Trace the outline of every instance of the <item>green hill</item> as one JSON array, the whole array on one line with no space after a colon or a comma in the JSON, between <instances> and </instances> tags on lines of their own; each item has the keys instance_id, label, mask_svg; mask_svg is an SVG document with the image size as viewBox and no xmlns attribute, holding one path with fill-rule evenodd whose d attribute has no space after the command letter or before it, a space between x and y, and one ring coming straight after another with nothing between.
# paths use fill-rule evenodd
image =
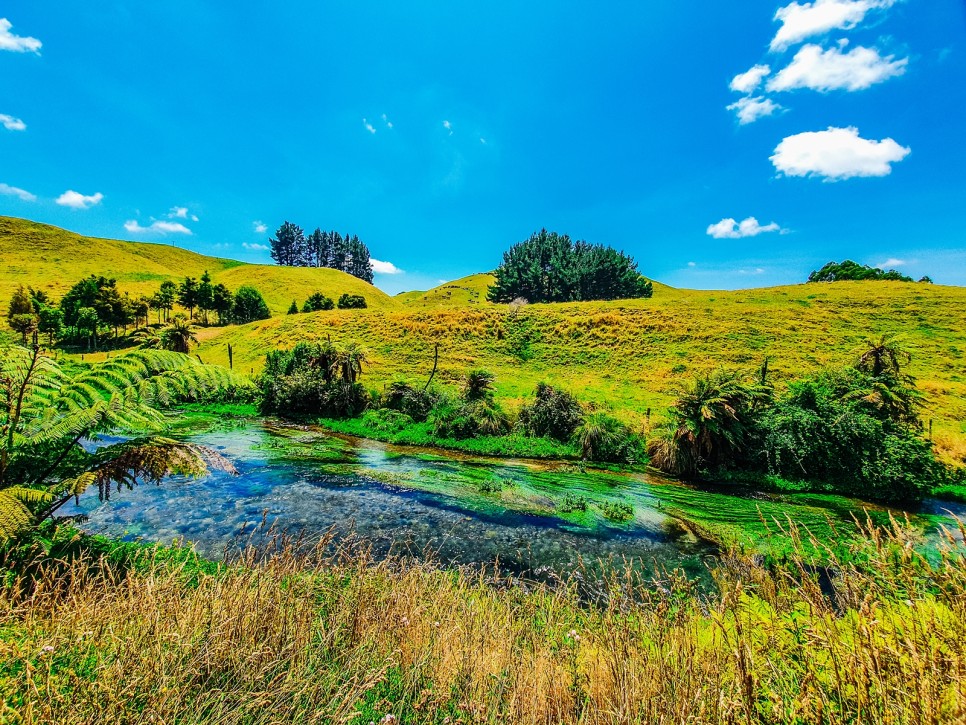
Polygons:
<instances>
[{"instance_id":1,"label":"green hill","mask_svg":"<svg viewBox=\"0 0 966 725\"><path fill-rule=\"evenodd\" d=\"M198 350L206 361L226 362L226 343L233 343L236 364L258 371L268 350L289 347L302 340L360 341L372 356L364 380L375 388L392 379L424 380L431 369L434 344L440 343L440 382L455 382L471 367L484 367L497 374L498 394L512 402L521 402L543 379L570 389L583 400L607 406L636 426L645 424L648 408L657 416L671 400L675 383L721 365L754 369L767 355L773 381L780 383L827 366L851 363L872 337L897 332L913 356L908 368L925 395L925 419L935 418L936 441L951 458L966 459L966 288L894 282L844 282L722 292L657 288L651 300L527 305L514 315L505 304L459 304L456 298L471 286L461 279L451 291L450 304L434 307L414 299L402 311L372 311L362 314L334 311L278 318L241 327L213 331ZM446 285L421 297L437 292L445 299Z\"/></svg>"},{"instance_id":2,"label":"green hill","mask_svg":"<svg viewBox=\"0 0 966 725\"><path fill-rule=\"evenodd\" d=\"M400 293L394 298L408 307L419 308L441 308L464 307L492 304L487 301L488 288L495 283L496 279L491 273L479 273L445 283L425 292L417 291ZM689 290L679 290L652 280L655 293L665 297L689 294Z\"/></svg>"},{"instance_id":3,"label":"green hill","mask_svg":"<svg viewBox=\"0 0 966 725\"><path fill-rule=\"evenodd\" d=\"M337 270L248 264L232 260L205 256L175 246L85 237L56 227L15 218L0 217L0 300L5 302L18 285L23 284L47 291L56 299L79 280L91 274L116 278L120 289L133 295L150 294L165 280L181 281L185 276L199 277L208 269L215 283L220 282L234 290L243 285L251 285L259 289L274 314L285 314L293 298L301 304L312 292L321 291L334 299L344 293L363 295L372 309L386 310L398 308L400 303L368 283Z\"/></svg>"}]
</instances>

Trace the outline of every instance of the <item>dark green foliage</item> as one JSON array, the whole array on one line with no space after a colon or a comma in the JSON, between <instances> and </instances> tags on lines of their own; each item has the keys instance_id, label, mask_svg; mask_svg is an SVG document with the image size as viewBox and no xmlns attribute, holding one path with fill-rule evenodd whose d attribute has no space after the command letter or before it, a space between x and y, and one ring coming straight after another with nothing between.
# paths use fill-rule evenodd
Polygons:
<instances>
[{"instance_id":1,"label":"dark green foliage","mask_svg":"<svg viewBox=\"0 0 966 725\"><path fill-rule=\"evenodd\" d=\"M299 313L299 308L297 302L293 300L287 312L288 315L297 314Z\"/></svg>"},{"instance_id":2,"label":"dark green foliage","mask_svg":"<svg viewBox=\"0 0 966 725\"><path fill-rule=\"evenodd\" d=\"M535 391L536 399L532 404L523 406L519 418L519 424L528 436L547 437L563 442L569 441L583 421L583 409L577 400L569 393L544 383L539 383Z\"/></svg>"},{"instance_id":3,"label":"dark green foliage","mask_svg":"<svg viewBox=\"0 0 966 725\"><path fill-rule=\"evenodd\" d=\"M271 312L258 290L249 286L241 286L235 294L232 311L232 320L238 324L245 324L252 321L271 318Z\"/></svg>"},{"instance_id":4,"label":"dark green foliage","mask_svg":"<svg viewBox=\"0 0 966 725\"><path fill-rule=\"evenodd\" d=\"M365 281L371 283L373 279L373 271L368 247L355 235L343 236L336 231L325 232L318 228L306 238L301 228L286 221L277 231L275 237L270 240L272 258L280 265L293 266L326 267L345 272Z\"/></svg>"},{"instance_id":5,"label":"dark green foliage","mask_svg":"<svg viewBox=\"0 0 966 725\"><path fill-rule=\"evenodd\" d=\"M609 247L573 241L568 237L544 229L524 241L512 246L503 256L503 262L494 273L497 280L488 293L489 301L509 303L518 297L533 303L649 297L653 295L653 286L638 273L636 264L632 258Z\"/></svg>"},{"instance_id":6,"label":"dark green foliage","mask_svg":"<svg viewBox=\"0 0 966 725\"><path fill-rule=\"evenodd\" d=\"M491 372L481 369L472 370L467 374L463 384L461 393L462 397L465 402L471 402L485 400L492 400L493 396L495 377Z\"/></svg>"},{"instance_id":7,"label":"dark green foliage","mask_svg":"<svg viewBox=\"0 0 966 725\"><path fill-rule=\"evenodd\" d=\"M351 417L362 413L369 404L369 394L357 380L366 357L354 344L340 350L330 343L300 343L290 350L272 352L267 355L265 367L258 381L261 394L261 409L263 413L282 415L314 415L337 418Z\"/></svg>"},{"instance_id":8,"label":"dark green foliage","mask_svg":"<svg viewBox=\"0 0 966 725\"><path fill-rule=\"evenodd\" d=\"M768 472L793 480L821 482L833 489L871 500L893 502L919 499L946 476L944 468L936 459L931 444L921 437L914 411L916 392L901 381L889 376L877 376L852 368L828 372L791 384L787 393L772 406L763 411L758 421L755 451L758 465Z\"/></svg>"},{"instance_id":9,"label":"dark green foliage","mask_svg":"<svg viewBox=\"0 0 966 725\"><path fill-rule=\"evenodd\" d=\"M580 448L584 458L593 461L632 464L642 462L646 459L642 441L622 423L613 417L601 412L595 412L588 415L574 433L574 440Z\"/></svg>"},{"instance_id":10,"label":"dark green foliage","mask_svg":"<svg viewBox=\"0 0 966 725\"><path fill-rule=\"evenodd\" d=\"M178 289L177 296L177 301L181 306L189 311L189 319L194 318L194 309L198 306L199 300L199 286L197 280L191 277L186 277Z\"/></svg>"},{"instance_id":11,"label":"dark green foliage","mask_svg":"<svg viewBox=\"0 0 966 725\"><path fill-rule=\"evenodd\" d=\"M276 232L274 237L269 240L271 257L280 265L287 266L300 266L306 253L307 245L303 230L295 224L285 221Z\"/></svg>"},{"instance_id":12,"label":"dark green foliage","mask_svg":"<svg viewBox=\"0 0 966 725\"><path fill-rule=\"evenodd\" d=\"M330 310L334 309L335 305L332 299L320 292L315 292L307 299L302 308L302 312L308 313L310 312ZM365 307L364 303L361 307Z\"/></svg>"},{"instance_id":13,"label":"dark green foliage","mask_svg":"<svg viewBox=\"0 0 966 725\"><path fill-rule=\"evenodd\" d=\"M649 444L649 453L657 466L668 473L686 478L696 477L700 472L729 466L745 455L754 426L755 411L769 401L770 390L760 379L756 381L745 380L737 371L719 370L679 387L677 400L669 410L670 419L667 425Z\"/></svg>"},{"instance_id":14,"label":"dark green foliage","mask_svg":"<svg viewBox=\"0 0 966 725\"><path fill-rule=\"evenodd\" d=\"M811 273L808 278L808 282L830 282L852 280L888 280L908 282L913 282L912 278L902 274L894 269L886 271L879 268L859 264L851 260L845 260L839 263L833 261L828 263L818 270Z\"/></svg>"},{"instance_id":15,"label":"dark green foliage","mask_svg":"<svg viewBox=\"0 0 966 725\"><path fill-rule=\"evenodd\" d=\"M435 436L442 438L451 438L457 440L463 440L483 436L501 436L509 433L511 426L508 416L492 398L492 397L436 406L431 415Z\"/></svg>"},{"instance_id":16,"label":"dark green foliage","mask_svg":"<svg viewBox=\"0 0 966 725\"><path fill-rule=\"evenodd\" d=\"M408 416L414 421L423 422L427 420L431 411L442 399L440 393L434 390L430 391L420 390L402 382L395 382L389 385L382 399L382 404L384 408L400 412Z\"/></svg>"},{"instance_id":17,"label":"dark green foliage","mask_svg":"<svg viewBox=\"0 0 966 725\"><path fill-rule=\"evenodd\" d=\"M68 327L68 337L85 338L96 344L99 327L113 328L115 336L120 328L129 325L134 319L134 308L132 299L118 292L115 279L91 276L78 282L66 293L59 303L59 307L63 314L63 322Z\"/></svg>"},{"instance_id":18,"label":"dark green foliage","mask_svg":"<svg viewBox=\"0 0 966 725\"><path fill-rule=\"evenodd\" d=\"M197 292L197 305L202 316L203 324L208 325L208 313L214 311L214 290L209 272L206 269L199 282Z\"/></svg>"},{"instance_id":19,"label":"dark green foliage","mask_svg":"<svg viewBox=\"0 0 966 725\"><path fill-rule=\"evenodd\" d=\"M367 308L367 304L363 295L351 295L347 293L344 293L339 297L337 305L339 309L360 309Z\"/></svg>"},{"instance_id":20,"label":"dark green foliage","mask_svg":"<svg viewBox=\"0 0 966 725\"><path fill-rule=\"evenodd\" d=\"M229 289L223 283L217 283L212 290L212 309L218 314L218 322L223 325L228 323L231 318L232 309L234 302L234 297Z\"/></svg>"},{"instance_id":21,"label":"dark green foliage","mask_svg":"<svg viewBox=\"0 0 966 725\"><path fill-rule=\"evenodd\" d=\"M64 319L62 311L55 307L44 305L40 307L38 314L38 331L48 335L48 342L52 346L55 338L59 337L62 334L64 326Z\"/></svg>"}]
</instances>

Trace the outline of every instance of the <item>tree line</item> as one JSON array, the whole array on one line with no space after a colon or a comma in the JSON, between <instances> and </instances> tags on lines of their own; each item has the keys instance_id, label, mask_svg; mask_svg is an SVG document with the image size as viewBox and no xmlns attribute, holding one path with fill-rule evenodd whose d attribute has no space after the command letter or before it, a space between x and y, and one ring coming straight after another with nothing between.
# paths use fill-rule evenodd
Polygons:
<instances>
[{"instance_id":1,"label":"tree line","mask_svg":"<svg viewBox=\"0 0 966 725\"><path fill-rule=\"evenodd\" d=\"M847 281L880 280L890 281L913 282L913 278L903 274L894 269L884 270L880 268L862 264L846 259L840 263L832 261L824 265L821 269L810 272L807 282L824 282ZM917 281L924 283L932 283L932 278L924 276Z\"/></svg>"},{"instance_id":2,"label":"tree line","mask_svg":"<svg viewBox=\"0 0 966 725\"><path fill-rule=\"evenodd\" d=\"M568 236L543 229L524 241L514 245L504 253L502 263L494 273L497 282L489 288L488 299L493 302L508 303L520 297L531 303L622 299L652 297L653 285L641 275L633 258L608 246L573 240Z\"/></svg>"},{"instance_id":3,"label":"tree line","mask_svg":"<svg viewBox=\"0 0 966 725\"><path fill-rule=\"evenodd\" d=\"M188 276L179 285L172 281L164 281L153 295L136 297L118 291L116 279L92 275L74 284L56 304L44 291L21 286L15 291L9 304L7 317L10 327L20 333L24 342L34 332L47 335L50 346L58 339L74 342L85 342L94 349L106 333L116 338L133 326L135 330L148 325L151 311L157 311L158 324L168 323L185 327L198 317L202 324L241 324L271 317L271 313L260 292L255 287L243 286L234 292L222 284L213 284L207 270L199 280ZM187 316L172 315L176 303L187 311Z\"/></svg>"},{"instance_id":4,"label":"tree line","mask_svg":"<svg viewBox=\"0 0 966 725\"><path fill-rule=\"evenodd\" d=\"M352 275L369 283L373 282L373 270L368 247L355 235L343 235L334 231L323 231L319 228L307 236L299 225L285 221L278 229L270 240L271 256L279 265L286 266L320 267L335 269Z\"/></svg>"}]
</instances>

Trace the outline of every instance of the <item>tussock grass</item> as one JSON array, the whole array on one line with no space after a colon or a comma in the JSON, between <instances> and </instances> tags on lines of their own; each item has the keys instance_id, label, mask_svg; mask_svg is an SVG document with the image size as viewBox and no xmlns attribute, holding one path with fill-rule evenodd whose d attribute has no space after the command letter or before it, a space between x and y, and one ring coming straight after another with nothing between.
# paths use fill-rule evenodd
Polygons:
<instances>
[{"instance_id":1,"label":"tussock grass","mask_svg":"<svg viewBox=\"0 0 966 725\"><path fill-rule=\"evenodd\" d=\"M553 588L509 586L477 575L398 561L375 562L355 549L333 557L321 554L328 541L307 554L281 539L267 550L248 549L216 572L187 572L168 558L147 556L137 568L80 558L44 568L0 591L0 719L20 723L367 723L371 722L454 723L956 723L966 717L966 565L962 543L950 534L941 555L930 561L919 554L909 533L896 524L890 532L870 527L845 557L830 552L829 568L816 571L794 552L784 566L767 568L757 560L731 552L714 570L718 593L704 597L673 573L659 582L641 582L618 572L606 584L604 596L593 604L581 602L575 584ZM788 533L800 546L805 533L791 527Z\"/></svg>"}]
</instances>

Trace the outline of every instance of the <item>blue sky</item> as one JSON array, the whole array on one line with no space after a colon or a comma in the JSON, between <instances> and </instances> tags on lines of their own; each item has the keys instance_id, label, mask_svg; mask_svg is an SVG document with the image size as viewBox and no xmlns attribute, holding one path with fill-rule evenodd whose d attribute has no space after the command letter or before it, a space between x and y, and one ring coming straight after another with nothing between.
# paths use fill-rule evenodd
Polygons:
<instances>
[{"instance_id":1,"label":"blue sky","mask_svg":"<svg viewBox=\"0 0 966 725\"><path fill-rule=\"evenodd\" d=\"M503 249L542 227L623 249L636 258L643 273L678 287L733 288L797 282L826 261L847 257L952 284L966 285L966 10L961 0L832 0L687 4L614 2L593 9L586 3L291 2L277 3L187 1L83 3L72 0L6 0L0 11L0 214L28 217L91 235L165 243L248 261L268 261L266 238L283 220L358 234L382 263L375 283L391 292L420 288L497 266Z\"/></svg>"}]
</instances>

